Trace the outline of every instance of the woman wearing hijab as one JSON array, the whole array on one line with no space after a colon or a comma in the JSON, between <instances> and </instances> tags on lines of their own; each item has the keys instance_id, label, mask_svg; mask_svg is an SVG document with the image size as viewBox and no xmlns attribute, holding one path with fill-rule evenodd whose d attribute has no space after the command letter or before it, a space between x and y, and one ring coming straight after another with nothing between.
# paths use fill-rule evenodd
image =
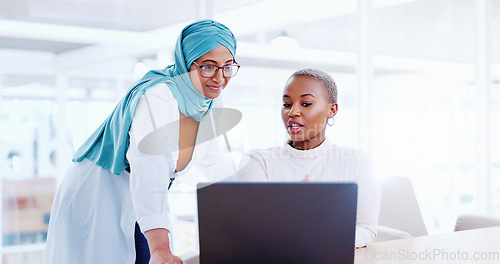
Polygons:
<instances>
[{"instance_id":1,"label":"woman wearing hijab","mask_svg":"<svg viewBox=\"0 0 500 264\"><path fill-rule=\"evenodd\" d=\"M355 246L364 247L376 237L380 200L380 183L374 175L372 161L365 152L359 149L330 144L325 135L327 125L332 125L338 109L336 84L330 75L318 69L304 69L294 72L287 82L283 92L281 113L284 126L290 138L283 146L266 149L249 151L245 154L240 162L238 174L239 181L284 182L306 181L325 182L337 182L341 181L356 182L358 186L357 215Z\"/></svg>"},{"instance_id":2,"label":"woman wearing hijab","mask_svg":"<svg viewBox=\"0 0 500 264\"><path fill-rule=\"evenodd\" d=\"M191 24L184 28L176 43L174 64L160 70L150 71L131 88L105 121L76 152L72 165L66 174L54 200L49 226L45 258L45 264L92 263L120 264L129 263L183 263L180 259L172 254L169 241L171 234L167 190L173 178L187 167L191 160L197 160L205 170L230 173L235 170L231 165L216 163L223 159L216 155L219 146L211 141L195 146L196 140L202 131L198 130L201 121L209 119L212 107L218 103L216 99L239 68L235 60L236 41L232 33L226 26L211 20L203 20Z\"/></svg>"}]
</instances>

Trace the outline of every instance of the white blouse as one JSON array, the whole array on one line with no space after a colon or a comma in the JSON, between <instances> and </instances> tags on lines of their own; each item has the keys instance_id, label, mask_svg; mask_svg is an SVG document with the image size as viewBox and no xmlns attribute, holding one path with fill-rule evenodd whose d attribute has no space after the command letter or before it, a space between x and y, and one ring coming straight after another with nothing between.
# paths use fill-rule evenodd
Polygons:
<instances>
[{"instance_id":1,"label":"white blouse","mask_svg":"<svg viewBox=\"0 0 500 264\"><path fill-rule=\"evenodd\" d=\"M364 151L354 148L330 145L327 138L320 146L310 150L296 150L287 143L282 146L259 150L250 151L244 155L239 165L238 174L238 181L296 182L303 181L307 175L309 181L326 182L356 182L358 186L358 193L357 216L355 246L360 247L365 246L375 238L377 230L378 218L380 203L380 181L374 174L372 161Z\"/></svg>"}]
</instances>

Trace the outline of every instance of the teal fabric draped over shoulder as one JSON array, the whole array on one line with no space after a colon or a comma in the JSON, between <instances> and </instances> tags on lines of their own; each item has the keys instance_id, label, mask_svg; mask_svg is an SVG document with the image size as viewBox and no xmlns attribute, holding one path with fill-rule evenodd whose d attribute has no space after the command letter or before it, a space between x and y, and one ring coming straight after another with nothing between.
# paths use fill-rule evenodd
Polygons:
<instances>
[{"instance_id":1,"label":"teal fabric draped over shoulder","mask_svg":"<svg viewBox=\"0 0 500 264\"><path fill-rule=\"evenodd\" d=\"M212 101L196 90L189 77L188 71L193 61L221 45L225 46L235 58L236 46L236 41L231 31L223 24L210 20L202 20L186 26L177 40L174 56L174 64L160 70L153 70L148 72L137 82L132 86L110 115L77 151L72 161L78 162L86 158L117 175L124 171L129 166L126 156L129 144L129 131L139 98L150 88L160 83L166 83L178 103L180 112L199 121L211 110Z\"/></svg>"}]
</instances>

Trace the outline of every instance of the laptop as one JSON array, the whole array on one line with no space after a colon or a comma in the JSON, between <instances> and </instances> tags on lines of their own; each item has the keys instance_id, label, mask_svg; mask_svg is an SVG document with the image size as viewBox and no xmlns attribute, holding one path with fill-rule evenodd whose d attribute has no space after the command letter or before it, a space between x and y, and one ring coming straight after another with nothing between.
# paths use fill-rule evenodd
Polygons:
<instances>
[{"instance_id":1,"label":"laptop","mask_svg":"<svg viewBox=\"0 0 500 264\"><path fill-rule=\"evenodd\" d=\"M286 183L268 183L220 182L218 183L199 183L197 191L200 258L200 264L291 263L354 263L357 193L358 187L356 183L326 183L308 182Z\"/></svg>"}]
</instances>

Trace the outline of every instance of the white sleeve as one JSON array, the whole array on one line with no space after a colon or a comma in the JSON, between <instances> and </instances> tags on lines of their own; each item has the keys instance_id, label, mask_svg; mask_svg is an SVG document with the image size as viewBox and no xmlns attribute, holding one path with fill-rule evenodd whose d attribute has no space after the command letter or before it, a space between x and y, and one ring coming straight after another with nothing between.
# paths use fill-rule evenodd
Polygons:
<instances>
[{"instance_id":1,"label":"white sleeve","mask_svg":"<svg viewBox=\"0 0 500 264\"><path fill-rule=\"evenodd\" d=\"M142 232L157 228L171 229L167 192L170 176L173 175L178 157L178 106L169 89L164 83L151 88L140 98L134 115L130 132L130 144L126 155L130 165L130 191L137 220Z\"/></svg>"},{"instance_id":2,"label":"white sleeve","mask_svg":"<svg viewBox=\"0 0 500 264\"><path fill-rule=\"evenodd\" d=\"M380 205L381 185L380 180L376 176L374 172L374 166L372 160L365 153L360 155L361 157L358 161L359 163L357 167L358 198L356 231L355 246L358 247L364 247L376 237Z\"/></svg>"},{"instance_id":3,"label":"white sleeve","mask_svg":"<svg viewBox=\"0 0 500 264\"><path fill-rule=\"evenodd\" d=\"M264 160L260 158L256 155L253 155L249 152L245 153L240 162L238 168L237 177L238 181L245 182L268 182L269 180L266 174L265 165Z\"/></svg>"}]
</instances>

